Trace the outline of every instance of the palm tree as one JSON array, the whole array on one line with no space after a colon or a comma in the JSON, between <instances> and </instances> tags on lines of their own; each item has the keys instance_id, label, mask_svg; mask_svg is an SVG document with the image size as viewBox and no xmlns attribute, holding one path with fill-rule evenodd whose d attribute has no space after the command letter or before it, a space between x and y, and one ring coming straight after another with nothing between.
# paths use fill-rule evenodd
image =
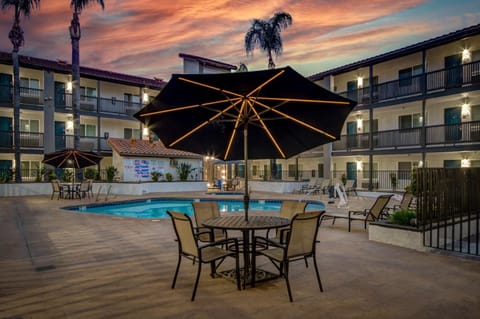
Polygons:
<instances>
[{"instance_id":1,"label":"palm tree","mask_svg":"<svg viewBox=\"0 0 480 319\"><path fill-rule=\"evenodd\" d=\"M292 19L291 15L285 12L276 12L273 17L268 20L254 19L250 28L245 35L245 46L247 55L251 54L256 46L257 46L268 54L268 69L275 69L275 64L272 55L272 50L277 57L281 54L283 49L281 36L280 34L281 30L285 29L292 24Z\"/></svg>"},{"instance_id":2,"label":"palm tree","mask_svg":"<svg viewBox=\"0 0 480 319\"><path fill-rule=\"evenodd\" d=\"M79 16L84 8L86 8L88 4L95 1L101 5L102 9L104 9L104 0L71 0L70 6L73 10L73 16L69 30L71 38L72 48L72 85L73 107L74 133L74 149L79 149L80 141L80 60L79 56L80 54L79 43L81 35Z\"/></svg>"},{"instance_id":3,"label":"palm tree","mask_svg":"<svg viewBox=\"0 0 480 319\"><path fill-rule=\"evenodd\" d=\"M13 6L14 10L14 22L12 28L9 33L9 38L13 46L12 55L14 79L14 93L13 97L14 101L14 134L15 156L15 180L18 184L22 182L21 165L20 138L20 88L19 65L18 52L20 48L24 43L23 31L20 25L20 17L23 16L28 18L32 10L39 8L40 0L1 0L1 4L2 10L6 10Z\"/></svg>"}]
</instances>

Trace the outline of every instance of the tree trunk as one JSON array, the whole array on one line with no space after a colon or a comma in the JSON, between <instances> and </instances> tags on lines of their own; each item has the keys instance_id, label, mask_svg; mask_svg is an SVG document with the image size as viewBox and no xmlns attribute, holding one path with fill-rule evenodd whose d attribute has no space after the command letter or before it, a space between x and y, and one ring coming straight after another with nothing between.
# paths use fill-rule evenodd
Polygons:
<instances>
[{"instance_id":1,"label":"tree trunk","mask_svg":"<svg viewBox=\"0 0 480 319\"><path fill-rule=\"evenodd\" d=\"M14 134L15 156L15 180L18 184L22 182L21 161L20 136L20 81L19 70L18 47L16 51L15 48L12 53L13 66L14 80Z\"/></svg>"},{"instance_id":2,"label":"tree trunk","mask_svg":"<svg viewBox=\"0 0 480 319\"><path fill-rule=\"evenodd\" d=\"M72 48L72 79L73 121L73 147L76 151L80 149L80 63L79 59L80 51L79 46L81 35L80 25L79 20L77 9L75 9L69 30L70 32ZM75 178L77 181L81 180L82 170L75 170Z\"/></svg>"}]
</instances>

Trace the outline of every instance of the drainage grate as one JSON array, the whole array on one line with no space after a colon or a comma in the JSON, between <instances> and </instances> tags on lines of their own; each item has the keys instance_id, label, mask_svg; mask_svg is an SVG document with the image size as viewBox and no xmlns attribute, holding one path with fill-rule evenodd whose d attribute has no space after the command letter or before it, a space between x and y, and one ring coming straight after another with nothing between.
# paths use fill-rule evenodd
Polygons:
<instances>
[{"instance_id":1,"label":"drainage grate","mask_svg":"<svg viewBox=\"0 0 480 319\"><path fill-rule=\"evenodd\" d=\"M35 271L39 272L51 270L55 269L57 268L53 265L47 265L45 266L40 266L35 268Z\"/></svg>"}]
</instances>

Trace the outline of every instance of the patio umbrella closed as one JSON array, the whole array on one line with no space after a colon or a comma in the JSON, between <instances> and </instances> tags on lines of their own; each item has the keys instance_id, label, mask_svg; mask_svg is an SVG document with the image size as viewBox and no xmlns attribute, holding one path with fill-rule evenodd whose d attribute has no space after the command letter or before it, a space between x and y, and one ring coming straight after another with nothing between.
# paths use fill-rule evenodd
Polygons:
<instances>
[{"instance_id":1,"label":"patio umbrella closed","mask_svg":"<svg viewBox=\"0 0 480 319\"><path fill-rule=\"evenodd\" d=\"M245 184L245 216L248 221L248 159L261 159L287 158L312 148L339 139L344 120L356 104L354 102L322 88L299 74L289 67L279 69L249 72L210 74L174 74L165 88L146 106L134 115L160 137L165 146L197 153L213 155L224 160L244 160L246 169Z\"/></svg>"}]
</instances>

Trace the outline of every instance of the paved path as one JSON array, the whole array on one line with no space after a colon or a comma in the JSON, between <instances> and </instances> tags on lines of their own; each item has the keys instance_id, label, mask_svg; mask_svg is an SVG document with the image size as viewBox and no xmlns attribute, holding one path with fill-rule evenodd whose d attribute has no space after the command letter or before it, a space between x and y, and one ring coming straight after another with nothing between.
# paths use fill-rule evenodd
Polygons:
<instances>
[{"instance_id":1,"label":"paved path","mask_svg":"<svg viewBox=\"0 0 480 319\"><path fill-rule=\"evenodd\" d=\"M302 261L291 266L291 281L294 303L289 302L284 281L280 279L260 284L256 288L237 291L235 285L223 278L211 279L206 270L202 275L195 303L189 302L196 268L188 262L183 263L175 291L170 287L177 260L177 248L170 220L152 221L76 213L61 210L60 207L81 202L77 200L50 200L48 195L42 197L2 198L0 209L0 318L197 318L431 318L480 318L480 261L416 251L368 241L367 234L360 223L355 224L351 234L346 231L346 221L338 220L333 228L329 223L322 225L319 233L318 262L324 288L323 294L319 292L312 267L306 269ZM371 199L353 198L350 203L352 208L364 208L371 206ZM296 197L276 195L252 194L253 197ZM259 260L260 265L271 267L266 260Z\"/></svg>"}]
</instances>

